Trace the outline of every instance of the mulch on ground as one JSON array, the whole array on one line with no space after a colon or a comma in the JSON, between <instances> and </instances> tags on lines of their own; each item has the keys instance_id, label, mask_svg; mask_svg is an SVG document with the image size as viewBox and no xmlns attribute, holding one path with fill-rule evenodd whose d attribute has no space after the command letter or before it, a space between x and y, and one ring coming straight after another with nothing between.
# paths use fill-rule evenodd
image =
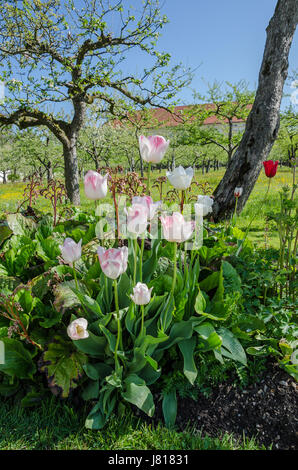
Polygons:
<instances>
[{"instance_id":1,"label":"mulch on ground","mask_svg":"<svg viewBox=\"0 0 298 470\"><path fill-rule=\"evenodd\" d=\"M176 424L177 430L182 431L189 425L201 432L203 436L217 437L224 432L232 433L235 438L243 439L244 434L248 438L255 437L258 443L267 447L272 444L272 449L289 450L298 450L298 386L294 379L285 372L276 364L268 363L268 367L261 377L260 381L241 390L232 383L221 384L214 388L208 399L200 393L196 401L189 399L178 399L178 412ZM153 422L163 419L160 401Z\"/></svg>"}]
</instances>

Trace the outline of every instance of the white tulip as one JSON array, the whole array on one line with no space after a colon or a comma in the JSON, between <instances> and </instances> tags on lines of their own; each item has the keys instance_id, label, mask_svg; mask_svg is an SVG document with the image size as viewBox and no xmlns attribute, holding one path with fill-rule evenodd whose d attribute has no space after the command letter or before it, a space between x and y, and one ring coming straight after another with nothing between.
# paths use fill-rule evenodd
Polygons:
<instances>
[{"instance_id":1,"label":"white tulip","mask_svg":"<svg viewBox=\"0 0 298 470\"><path fill-rule=\"evenodd\" d=\"M193 176L194 172L192 167L189 167L185 169L181 166L180 166L176 168L175 167L174 171L166 173L168 179L172 186L179 190L185 190L190 186Z\"/></svg>"}]
</instances>

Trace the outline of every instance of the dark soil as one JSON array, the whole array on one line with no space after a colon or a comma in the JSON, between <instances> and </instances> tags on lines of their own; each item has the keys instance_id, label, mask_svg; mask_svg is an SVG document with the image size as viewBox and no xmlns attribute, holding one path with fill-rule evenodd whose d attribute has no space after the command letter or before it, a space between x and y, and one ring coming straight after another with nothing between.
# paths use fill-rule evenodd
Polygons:
<instances>
[{"instance_id":1,"label":"dark soil","mask_svg":"<svg viewBox=\"0 0 298 470\"><path fill-rule=\"evenodd\" d=\"M196 401L189 399L178 399L178 412L176 424L177 430L183 431L189 425L202 432L202 436L207 435L216 437L225 432L232 433L236 439L243 439L243 437L255 437L257 442L267 448L272 444L272 449L289 450L298 450L298 386L294 379L285 372L276 364L268 363L266 370L261 376L260 381L241 390L232 383L221 384L212 390L211 395L207 398L200 393ZM157 408L153 422L162 420L161 400L158 404L156 399Z\"/></svg>"}]
</instances>

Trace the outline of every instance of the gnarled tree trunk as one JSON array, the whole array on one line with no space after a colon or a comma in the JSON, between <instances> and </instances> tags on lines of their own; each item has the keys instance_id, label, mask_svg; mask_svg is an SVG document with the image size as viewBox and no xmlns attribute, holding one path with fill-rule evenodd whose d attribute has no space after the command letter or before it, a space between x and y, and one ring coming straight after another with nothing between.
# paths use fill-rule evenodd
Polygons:
<instances>
[{"instance_id":1,"label":"gnarled tree trunk","mask_svg":"<svg viewBox=\"0 0 298 470\"><path fill-rule=\"evenodd\" d=\"M80 205L79 177L78 170L77 151L76 144L77 144L75 135L70 138L70 146L64 145L63 148L64 163L65 175L65 184L68 197L73 205Z\"/></svg>"},{"instance_id":2,"label":"gnarled tree trunk","mask_svg":"<svg viewBox=\"0 0 298 470\"><path fill-rule=\"evenodd\" d=\"M298 0L278 0L273 17L271 19L267 28L267 36L263 58L259 74L259 80L255 100L251 111L248 117L244 134L239 146L228 165L225 175L214 192L215 198L213 214L216 221L230 215L235 208L234 187L243 187L243 194L239 199L237 207L239 211L243 208L254 186L262 167L262 163L267 157L278 134L280 105L284 86L288 70L288 57L298 18Z\"/></svg>"}]
</instances>

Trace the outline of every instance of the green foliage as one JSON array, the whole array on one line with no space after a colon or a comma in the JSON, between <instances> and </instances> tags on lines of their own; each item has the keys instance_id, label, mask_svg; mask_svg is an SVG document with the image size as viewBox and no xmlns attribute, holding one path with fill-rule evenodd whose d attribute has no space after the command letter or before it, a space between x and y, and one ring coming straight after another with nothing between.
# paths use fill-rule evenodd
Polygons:
<instances>
[{"instance_id":1,"label":"green foliage","mask_svg":"<svg viewBox=\"0 0 298 470\"><path fill-rule=\"evenodd\" d=\"M83 375L83 365L87 363L87 357L82 353L74 350L70 342L57 335L53 339L47 346L47 350L43 353L42 362L40 369L46 375L49 387L53 389L55 393L60 395L63 398L67 397L71 391L78 386L78 381Z\"/></svg>"},{"instance_id":2,"label":"green foliage","mask_svg":"<svg viewBox=\"0 0 298 470\"><path fill-rule=\"evenodd\" d=\"M24 215L13 220L14 231L3 241L0 268L0 281L3 286L0 309L0 337L7 341L9 362L0 366L0 391L5 397L14 394L29 380L37 387L27 390L22 404L29 407L43 399L44 390L38 391L37 365L46 376L50 391L64 398L70 396L75 387L85 401L94 403L85 423L88 429L103 429L117 412L120 416L130 407L138 407L149 416L153 415L155 407L154 399L156 392L161 393L164 419L167 426L174 426L178 411L179 396L198 399L199 393L209 394L213 386L231 377L243 387L260 376L267 357L274 357L288 373L297 379L297 367L291 359L297 347L297 320L295 313L296 305L292 298L275 296L276 283L282 274L278 268L276 251L253 251L250 243L245 243L239 257L235 255L244 233L235 227L212 226L211 232L204 230L204 244L199 250L185 251L182 244L180 253L174 261L173 245L159 239L152 241L152 250L145 253L141 280L153 288L152 299L144 308L144 324L142 328L142 309L132 302L134 256L139 257L140 249L135 250L130 241L128 267L116 283L106 278L101 270L96 254L98 242L95 237L96 216L75 209L54 227L50 216L37 218L33 225L27 224ZM76 263L76 280L72 266L61 263L60 248L65 236L71 236L77 241L84 240L81 260ZM88 320L88 338L73 341L64 334L69 322L82 317ZM172 282L176 262L177 282L172 293ZM137 280L141 279L138 260Z\"/></svg>"}]
</instances>

